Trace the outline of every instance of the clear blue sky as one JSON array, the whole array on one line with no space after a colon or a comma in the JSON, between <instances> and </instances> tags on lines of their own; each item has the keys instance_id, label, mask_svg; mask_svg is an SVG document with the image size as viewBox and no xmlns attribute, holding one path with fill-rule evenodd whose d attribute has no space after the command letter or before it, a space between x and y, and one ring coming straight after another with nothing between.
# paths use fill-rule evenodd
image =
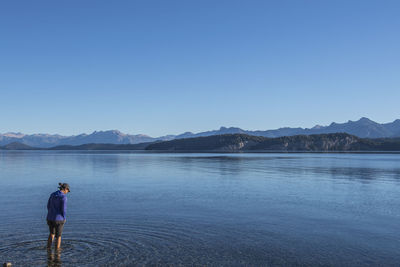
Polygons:
<instances>
[{"instance_id":1,"label":"clear blue sky","mask_svg":"<svg viewBox=\"0 0 400 267\"><path fill-rule=\"evenodd\" d=\"M338 0L326 1L277 1L194 0L126 1L75 0L61 1L13 1L0 1L0 133L10 132L75 134L97 130L118 129L126 133L156 136L217 129L221 126L235 126L250 130L264 130L287 126L311 127L315 125L356 120L364 116L381 123L400 118L400 1L342 1Z\"/></svg>"}]
</instances>

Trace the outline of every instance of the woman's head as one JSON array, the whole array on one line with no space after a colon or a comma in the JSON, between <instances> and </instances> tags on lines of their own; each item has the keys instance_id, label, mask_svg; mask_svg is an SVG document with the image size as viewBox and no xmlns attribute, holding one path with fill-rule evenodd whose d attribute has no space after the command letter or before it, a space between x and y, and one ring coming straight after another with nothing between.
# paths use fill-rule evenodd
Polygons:
<instances>
[{"instance_id":1,"label":"woman's head","mask_svg":"<svg viewBox=\"0 0 400 267\"><path fill-rule=\"evenodd\" d=\"M65 191L66 193L66 191L70 192L70 187L68 183L59 183L59 187L58 187L61 191Z\"/></svg>"}]
</instances>

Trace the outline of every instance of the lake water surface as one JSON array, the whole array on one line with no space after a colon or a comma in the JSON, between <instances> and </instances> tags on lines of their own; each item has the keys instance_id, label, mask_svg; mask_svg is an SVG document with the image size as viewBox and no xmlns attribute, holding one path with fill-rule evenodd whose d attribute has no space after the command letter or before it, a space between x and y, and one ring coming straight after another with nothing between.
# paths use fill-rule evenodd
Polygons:
<instances>
[{"instance_id":1,"label":"lake water surface","mask_svg":"<svg viewBox=\"0 0 400 267\"><path fill-rule=\"evenodd\" d=\"M16 266L131 266L135 265L250 266L375 266L400 266L400 154L169 154L113 152L84 152L0 151L0 261L11 262ZM45 249L48 230L46 223L46 206L49 195L57 189L58 182L69 182L72 191L68 196L68 213L63 235L63 249L58 253Z\"/></svg>"}]
</instances>

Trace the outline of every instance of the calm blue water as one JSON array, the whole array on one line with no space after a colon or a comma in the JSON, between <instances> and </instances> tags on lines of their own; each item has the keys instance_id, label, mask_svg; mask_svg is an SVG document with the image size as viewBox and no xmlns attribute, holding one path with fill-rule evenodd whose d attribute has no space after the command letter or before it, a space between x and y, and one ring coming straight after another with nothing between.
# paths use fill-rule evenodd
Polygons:
<instances>
[{"instance_id":1,"label":"calm blue water","mask_svg":"<svg viewBox=\"0 0 400 267\"><path fill-rule=\"evenodd\" d=\"M148 153L4 151L0 153L0 260L12 262L16 266L125 266L140 265L277 266L288 265L305 266L315 265L350 266L400 266L400 154L152 154ZM57 188L58 182L69 182L72 191L68 196L68 216L63 235L63 248L60 253L46 251L47 227L45 220L47 199Z\"/></svg>"}]
</instances>

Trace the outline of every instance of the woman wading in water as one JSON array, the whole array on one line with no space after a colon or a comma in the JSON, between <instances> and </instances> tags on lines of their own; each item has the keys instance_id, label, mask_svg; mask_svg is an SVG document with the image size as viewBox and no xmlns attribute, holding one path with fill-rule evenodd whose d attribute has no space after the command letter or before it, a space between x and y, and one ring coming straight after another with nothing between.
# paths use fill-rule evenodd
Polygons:
<instances>
[{"instance_id":1,"label":"woman wading in water","mask_svg":"<svg viewBox=\"0 0 400 267\"><path fill-rule=\"evenodd\" d=\"M66 221L67 198L66 194L70 192L70 186L66 183L59 183L59 190L51 194L48 201L47 208L48 212L47 217L47 223L49 227L49 231L50 233L48 238L47 247L50 249L55 236L56 238L55 248L59 249L61 245L61 237L64 225Z\"/></svg>"}]
</instances>

